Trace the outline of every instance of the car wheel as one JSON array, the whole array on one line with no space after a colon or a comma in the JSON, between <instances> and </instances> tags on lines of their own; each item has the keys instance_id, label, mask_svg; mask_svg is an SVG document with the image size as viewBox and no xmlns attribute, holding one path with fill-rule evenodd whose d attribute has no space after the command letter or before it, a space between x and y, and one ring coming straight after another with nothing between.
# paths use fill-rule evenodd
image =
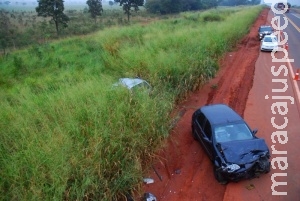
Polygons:
<instances>
[{"instance_id":1,"label":"car wheel","mask_svg":"<svg viewBox=\"0 0 300 201\"><path fill-rule=\"evenodd\" d=\"M219 172L215 166L214 169L214 175L217 181L221 184L226 185L228 182L223 176L220 172L220 170Z\"/></svg>"},{"instance_id":2,"label":"car wheel","mask_svg":"<svg viewBox=\"0 0 300 201\"><path fill-rule=\"evenodd\" d=\"M269 173L271 169L270 165L271 167L271 163L269 161L267 168L266 169L266 173Z\"/></svg>"},{"instance_id":3,"label":"car wheel","mask_svg":"<svg viewBox=\"0 0 300 201\"><path fill-rule=\"evenodd\" d=\"M192 135L194 139L194 140L198 141L197 137L196 136L194 126L192 126Z\"/></svg>"},{"instance_id":4,"label":"car wheel","mask_svg":"<svg viewBox=\"0 0 300 201\"><path fill-rule=\"evenodd\" d=\"M269 173L270 171L270 163L271 162L267 161L266 170L265 168L265 173Z\"/></svg>"},{"instance_id":5,"label":"car wheel","mask_svg":"<svg viewBox=\"0 0 300 201\"><path fill-rule=\"evenodd\" d=\"M260 168L261 168L263 172L268 173L270 172L270 163L268 159L266 158L264 158L260 160Z\"/></svg>"}]
</instances>

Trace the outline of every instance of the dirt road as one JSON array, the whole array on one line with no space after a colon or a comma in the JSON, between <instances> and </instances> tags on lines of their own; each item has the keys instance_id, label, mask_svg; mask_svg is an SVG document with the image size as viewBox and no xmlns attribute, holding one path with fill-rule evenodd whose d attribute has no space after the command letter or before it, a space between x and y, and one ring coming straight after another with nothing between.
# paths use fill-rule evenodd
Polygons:
<instances>
[{"instance_id":1,"label":"dirt road","mask_svg":"<svg viewBox=\"0 0 300 201\"><path fill-rule=\"evenodd\" d=\"M191 133L191 117L194 111L201 106L212 103L224 103L229 105L245 118L252 128L259 128L258 137L267 137L267 141L268 145L272 145L270 134L272 130L271 125L265 126L265 121L270 122L271 114L270 107L271 103L267 101L262 105L258 102L265 98L265 94L261 94L269 91L259 91L261 85L266 83L264 79L265 73L255 79L255 83L253 86L254 75L256 68L256 62L259 57L260 53L259 49L260 43L257 39L257 31L259 26L268 23L269 11L267 8L259 16L251 29L249 34L240 42L236 51L227 54L220 63L221 68L216 77L199 90L191 94L187 100L178 106L177 111L182 116L166 141L166 145L158 154L158 160L153 164L153 168L146 177L154 178L155 182L151 184L144 184L144 191L153 193L159 201L198 201L209 200L216 201L223 200L230 201L234 200L238 201L249 200L272 200L270 186L272 185L270 182L271 173L262 176L262 178L249 180L236 183L229 183L227 186L219 184L214 177L211 163L198 142L193 139ZM260 113L266 110L268 110L268 117L260 118ZM295 196L300 192L298 187L298 192L295 192L290 198L284 200L295 200ZM292 185L298 185L299 177L297 181L289 180ZM296 166L292 166L291 171L295 171ZM265 71L270 71L271 64ZM298 112L298 116L294 118L300 121ZM265 90L271 90L269 85ZM251 89L251 98L248 97ZM260 66L264 61L260 60ZM255 91L251 88L255 85ZM262 95L259 99L256 96ZM270 83L273 78L269 78ZM294 140L299 140L296 136ZM295 151L293 147L290 151ZM161 181L157 175L161 176ZM264 178L264 182L260 181Z\"/></svg>"}]
</instances>

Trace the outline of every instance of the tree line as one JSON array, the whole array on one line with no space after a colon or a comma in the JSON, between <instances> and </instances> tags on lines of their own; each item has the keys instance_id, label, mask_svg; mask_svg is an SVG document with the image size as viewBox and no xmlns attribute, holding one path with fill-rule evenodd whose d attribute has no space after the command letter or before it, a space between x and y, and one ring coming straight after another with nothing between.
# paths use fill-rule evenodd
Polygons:
<instances>
[{"instance_id":1,"label":"tree line","mask_svg":"<svg viewBox=\"0 0 300 201\"><path fill-rule=\"evenodd\" d=\"M190 11L206 9L213 8L217 7L218 5L233 6L249 4L259 4L261 0L112 0L114 1L109 1L109 5L119 4L122 8L127 17L128 23L133 12L137 12L140 7L145 7L147 12L151 13L160 14L170 14L177 13L185 11ZM70 19L64 12L64 0L37 0L38 5L35 9L38 17L44 17L44 22L40 25L43 30L43 34L47 35L47 29L42 27L46 27L46 21L50 18L49 22L55 26L56 34L58 37L61 31L61 30L67 27ZM16 40L18 38L18 34L7 16L3 10L0 13L0 46L5 54L5 49L11 45L15 46L12 41ZM103 11L102 0L87 0L86 3L88 6L87 11L96 24L98 17L102 15L104 10Z\"/></svg>"},{"instance_id":2,"label":"tree line","mask_svg":"<svg viewBox=\"0 0 300 201\"><path fill-rule=\"evenodd\" d=\"M119 4L123 8L124 12L127 16L127 20L129 21L132 10L137 11L139 10L139 7L144 6L151 13L169 14L173 13L177 13L185 11L207 9L217 7L218 4L230 6L242 5L251 4L259 4L261 0L145 0L114 0L114 2ZM52 17L51 21L54 22L56 29L58 35L59 33L59 25L62 25L62 27L66 27L69 19L63 12L64 10L64 0L37 0L39 6L35 8L38 16L47 17ZM102 4L102 0L87 0L86 2L88 6L88 11L96 23L97 16L101 16L103 9ZM114 3L110 0L109 4L111 5Z\"/></svg>"}]
</instances>

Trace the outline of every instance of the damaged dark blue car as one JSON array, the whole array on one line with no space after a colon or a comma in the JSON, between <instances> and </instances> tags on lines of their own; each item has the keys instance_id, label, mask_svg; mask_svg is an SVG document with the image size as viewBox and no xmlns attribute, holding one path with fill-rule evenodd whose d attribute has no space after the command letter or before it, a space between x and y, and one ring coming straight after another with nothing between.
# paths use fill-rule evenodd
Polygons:
<instances>
[{"instance_id":1,"label":"damaged dark blue car","mask_svg":"<svg viewBox=\"0 0 300 201\"><path fill-rule=\"evenodd\" d=\"M214 174L219 183L225 184L231 181L238 181L242 179L248 179L256 177L263 173L268 173L270 170L270 155L268 147L263 139L256 137L257 129L251 130L245 121L231 108L224 104L215 104L213 105L204 106L195 111L192 117L192 133L195 140L199 141L208 155L214 166Z\"/></svg>"}]
</instances>

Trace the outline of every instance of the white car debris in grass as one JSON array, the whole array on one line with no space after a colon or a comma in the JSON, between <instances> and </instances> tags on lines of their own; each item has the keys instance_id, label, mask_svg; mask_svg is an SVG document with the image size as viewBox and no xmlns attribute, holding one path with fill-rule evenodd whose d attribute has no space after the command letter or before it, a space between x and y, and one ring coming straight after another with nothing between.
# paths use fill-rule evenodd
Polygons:
<instances>
[{"instance_id":1,"label":"white car debris in grass","mask_svg":"<svg viewBox=\"0 0 300 201\"><path fill-rule=\"evenodd\" d=\"M130 90L132 90L138 88L145 88L146 90L150 92L152 89L151 85L146 81L140 78L121 78L120 77L119 82L116 83L112 86L120 86L120 85L125 87L129 89Z\"/></svg>"}]
</instances>

